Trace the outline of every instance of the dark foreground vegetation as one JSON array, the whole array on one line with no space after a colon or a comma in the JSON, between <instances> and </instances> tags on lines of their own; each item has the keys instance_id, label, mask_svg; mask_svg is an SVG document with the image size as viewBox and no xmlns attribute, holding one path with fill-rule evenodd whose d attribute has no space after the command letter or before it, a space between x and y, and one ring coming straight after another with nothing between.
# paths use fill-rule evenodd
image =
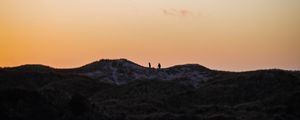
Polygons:
<instances>
[{"instance_id":1,"label":"dark foreground vegetation","mask_svg":"<svg viewBox=\"0 0 300 120\"><path fill-rule=\"evenodd\" d=\"M17 69L12 70L4 69L0 69L0 119L3 120L300 120L300 73L296 72L279 70L263 70L259 71L235 73L225 72L220 72L217 77L200 83L197 87L174 80L169 81L155 80L137 80L121 85L117 85L97 80L83 75L52 70L45 68L38 68L39 70Z\"/></svg>"}]
</instances>

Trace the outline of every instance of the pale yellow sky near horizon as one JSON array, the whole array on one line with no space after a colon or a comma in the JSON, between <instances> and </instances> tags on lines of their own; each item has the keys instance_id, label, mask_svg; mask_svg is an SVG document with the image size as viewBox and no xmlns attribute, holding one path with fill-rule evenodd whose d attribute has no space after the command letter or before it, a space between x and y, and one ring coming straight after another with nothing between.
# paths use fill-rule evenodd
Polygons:
<instances>
[{"instance_id":1,"label":"pale yellow sky near horizon","mask_svg":"<svg viewBox=\"0 0 300 120\"><path fill-rule=\"evenodd\" d=\"M248 70L272 68L276 68L296 70L300 69L300 0L0 0L0 66L17 66L23 64L43 64L55 67L77 67L99 59L106 58L114 59L121 58L125 58L146 66L149 61L155 64L159 62L165 67L178 64L193 63L197 63L213 69L238 71L243 70Z\"/></svg>"}]
</instances>

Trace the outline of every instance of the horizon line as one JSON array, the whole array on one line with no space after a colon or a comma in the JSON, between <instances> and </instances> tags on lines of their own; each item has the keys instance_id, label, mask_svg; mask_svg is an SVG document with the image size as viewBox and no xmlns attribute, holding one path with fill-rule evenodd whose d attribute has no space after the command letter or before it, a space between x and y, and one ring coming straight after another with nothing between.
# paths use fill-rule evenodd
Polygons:
<instances>
[{"instance_id":1,"label":"horizon line","mask_svg":"<svg viewBox=\"0 0 300 120\"><path fill-rule=\"evenodd\" d=\"M125 60L129 62L131 62L135 64L145 68L150 68L145 65L142 65L135 62L131 60L124 58L111 59L109 58L103 58L101 59L95 60L86 64L78 66L72 67L57 67L41 63L30 63L22 64L14 66L0 66L0 69L15 68L26 66L41 66L48 67L52 69L73 69L80 68L85 66L96 62L100 62L104 60L115 61L121 60ZM256 69L242 70L232 70L218 69L207 67L198 63L185 63L183 64L179 64L171 65L166 67L162 67L162 69L167 69L178 66L191 65L197 65L201 66L210 70L218 71L231 72L247 72L263 70L276 70L291 71L300 72L300 69L292 69L276 68L277 67L271 68L260 68ZM158 67L152 67L155 69Z\"/></svg>"}]
</instances>

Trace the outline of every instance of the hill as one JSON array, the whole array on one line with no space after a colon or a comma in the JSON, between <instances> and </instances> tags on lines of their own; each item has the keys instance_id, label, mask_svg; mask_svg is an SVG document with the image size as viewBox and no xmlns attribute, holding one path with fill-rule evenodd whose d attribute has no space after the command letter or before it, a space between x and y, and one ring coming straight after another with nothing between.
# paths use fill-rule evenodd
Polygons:
<instances>
[{"instance_id":1,"label":"hill","mask_svg":"<svg viewBox=\"0 0 300 120\"><path fill-rule=\"evenodd\" d=\"M169 68L159 69L147 68L125 59L118 60L102 60L94 62L78 68L68 69L58 69L41 65L27 65L16 67L0 69L0 119L7 120L38 120L42 119L57 120L96 120L100 119L109 120L118 120L122 119L131 120L230 120L298 120L300 111L300 71L272 70L261 70L245 72L228 72L212 70L197 64L178 65Z\"/></svg>"}]
</instances>

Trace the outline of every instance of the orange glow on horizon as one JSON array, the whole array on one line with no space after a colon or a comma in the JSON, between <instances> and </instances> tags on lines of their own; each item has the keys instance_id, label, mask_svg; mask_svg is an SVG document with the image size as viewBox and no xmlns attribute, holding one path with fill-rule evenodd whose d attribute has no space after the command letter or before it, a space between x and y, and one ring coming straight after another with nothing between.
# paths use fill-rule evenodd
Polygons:
<instances>
[{"instance_id":1,"label":"orange glow on horizon","mask_svg":"<svg viewBox=\"0 0 300 120\"><path fill-rule=\"evenodd\" d=\"M60 68L67 67L67 68L76 67L101 59L112 59L125 58L142 65L147 66L149 61L154 65L160 62L165 67L179 64L196 63L214 69L235 71L274 68L296 70L300 70L300 1L292 0L253 0L251 1L245 0L134 0L23 0L0 0L0 67L15 66L26 64L42 64Z\"/></svg>"}]
</instances>

